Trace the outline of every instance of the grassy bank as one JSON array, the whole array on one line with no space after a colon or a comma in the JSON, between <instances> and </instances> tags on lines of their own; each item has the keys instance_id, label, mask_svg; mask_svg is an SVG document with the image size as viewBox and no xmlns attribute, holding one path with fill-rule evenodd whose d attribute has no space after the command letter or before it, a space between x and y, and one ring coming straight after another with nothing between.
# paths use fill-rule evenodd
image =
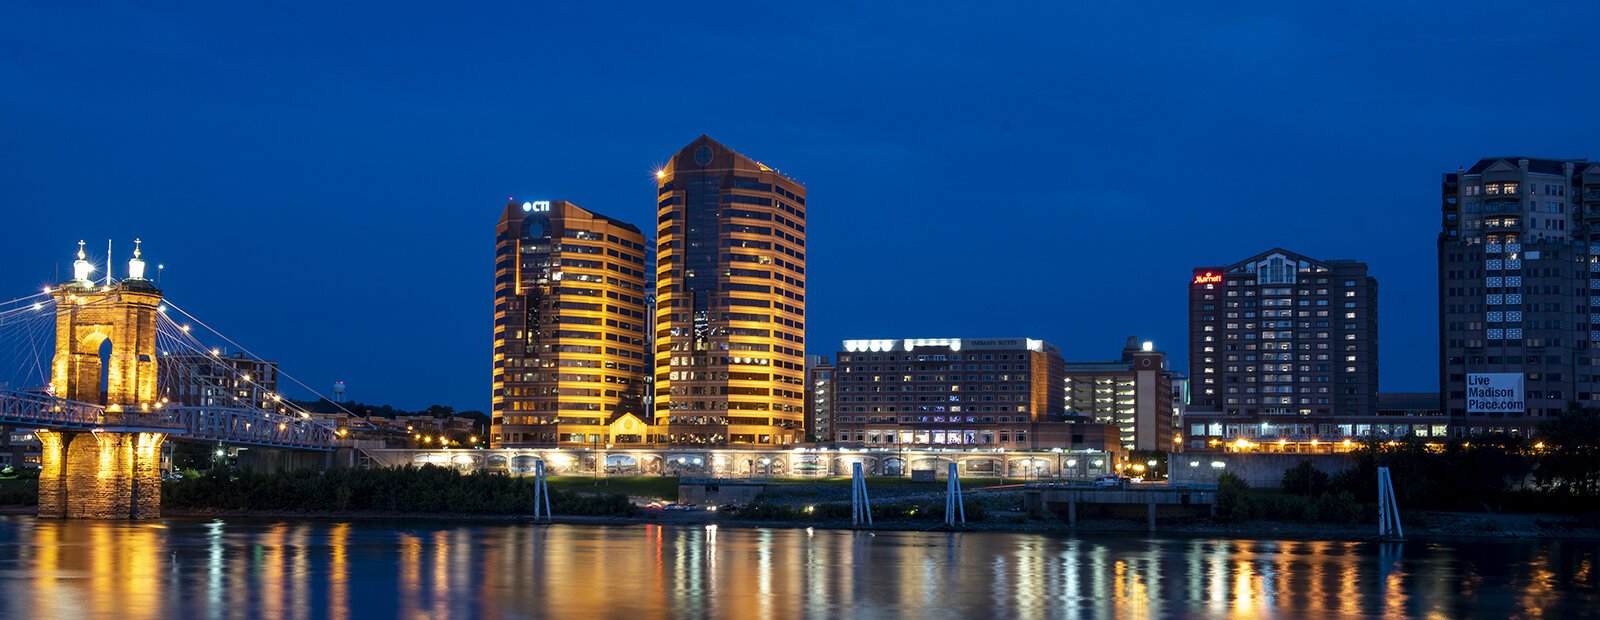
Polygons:
<instances>
[{"instance_id":1,"label":"grassy bank","mask_svg":"<svg viewBox=\"0 0 1600 620\"><path fill-rule=\"evenodd\" d=\"M669 501L676 501L678 496L678 479L674 477L627 477L549 476L546 483L552 492L563 491L582 493L619 494L624 496L654 498Z\"/></svg>"}]
</instances>

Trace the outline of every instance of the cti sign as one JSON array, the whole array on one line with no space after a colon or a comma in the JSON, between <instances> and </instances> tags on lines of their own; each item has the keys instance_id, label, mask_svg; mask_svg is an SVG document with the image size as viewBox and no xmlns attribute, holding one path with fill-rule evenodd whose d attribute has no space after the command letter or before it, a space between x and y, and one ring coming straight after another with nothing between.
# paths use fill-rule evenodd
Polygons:
<instances>
[{"instance_id":1,"label":"cti sign","mask_svg":"<svg viewBox=\"0 0 1600 620\"><path fill-rule=\"evenodd\" d=\"M1217 274L1210 271L1207 271L1202 274L1196 274L1193 281L1194 284L1199 284L1218 283L1222 282L1223 278L1222 274Z\"/></svg>"},{"instance_id":2,"label":"cti sign","mask_svg":"<svg viewBox=\"0 0 1600 620\"><path fill-rule=\"evenodd\" d=\"M549 212L551 204L550 201L533 201L531 202L524 202L522 206L525 212Z\"/></svg>"}]
</instances>

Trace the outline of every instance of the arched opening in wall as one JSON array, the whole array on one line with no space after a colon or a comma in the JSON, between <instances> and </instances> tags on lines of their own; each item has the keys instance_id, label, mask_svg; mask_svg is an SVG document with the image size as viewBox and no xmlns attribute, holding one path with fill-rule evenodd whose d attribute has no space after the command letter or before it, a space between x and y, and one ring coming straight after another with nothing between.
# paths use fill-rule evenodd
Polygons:
<instances>
[{"instance_id":1,"label":"arched opening in wall","mask_svg":"<svg viewBox=\"0 0 1600 620\"><path fill-rule=\"evenodd\" d=\"M99 366L97 376L97 403L101 405L108 405L110 370L113 344L110 338L102 338L98 348L98 360Z\"/></svg>"}]
</instances>

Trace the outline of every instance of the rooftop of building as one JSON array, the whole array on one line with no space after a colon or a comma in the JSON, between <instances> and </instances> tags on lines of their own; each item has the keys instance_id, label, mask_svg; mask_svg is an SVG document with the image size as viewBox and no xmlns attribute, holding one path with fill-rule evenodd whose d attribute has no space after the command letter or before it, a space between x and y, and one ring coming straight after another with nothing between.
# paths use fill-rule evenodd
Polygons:
<instances>
[{"instance_id":1,"label":"rooftop of building","mask_svg":"<svg viewBox=\"0 0 1600 620\"><path fill-rule=\"evenodd\" d=\"M941 347L953 352L979 350L1003 350L1026 349L1032 351L1059 352L1055 346L1041 340L1026 338L926 338L922 339L873 339L845 340L842 344L844 352L877 352L910 351L920 348Z\"/></svg>"},{"instance_id":2,"label":"rooftop of building","mask_svg":"<svg viewBox=\"0 0 1600 620\"><path fill-rule=\"evenodd\" d=\"M1585 159L1558 159L1536 158L1521 156L1509 156L1507 157L1492 157L1481 159L1465 172L1469 174L1479 174L1500 161L1504 161L1513 166L1519 166L1521 160L1528 160L1528 172L1543 174L1560 175L1565 174L1565 164L1573 163L1576 169L1581 169L1590 162Z\"/></svg>"},{"instance_id":3,"label":"rooftop of building","mask_svg":"<svg viewBox=\"0 0 1600 620\"><path fill-rule=\"evenodd\" d=\"M1148 340L1142 341L1137 336L1129 336L1123 349L1121 358L1117 360L1097 361L1068 361L1064 364L1066 372L1089 372L1128 371L1133 369L1134 355L1141 353L1163 354L1156 349L1153 342Z\"/></svg>"},{"instance_id":4,"label":"rooftop of building","mask_svg":"<svg viewBox=\"0 0 1600 620\"><path fill-rule=\"evenodd\" d=\"M694 140L674 154L673 160L683 157L689 161L693 161L692 149L700 145L707 145L715 149L719 149L747 162L760 171L773 173L799 186L803 189L805 184L775 168L770 167L755 159L745 155L712 138L707 135L703 134Z\"/></svg>"},{"instance_id":5,"label":"rooftop of building","mask_svg":"<svg viewBox=\"0 0 1600 620\"><path fill-rule=\"evenodd\" d=\"M583 207L570 201L560 200L547 201L553 203L563 203L584 212L594 219L599 220L608 224L634 233L643 234L641 230L635 225ZM508 213L515 212L519 207L524 213L532 209L524 205L532 205L532 201L519 201L512 197L508 203Z\"/></svg>"}]
</instances>

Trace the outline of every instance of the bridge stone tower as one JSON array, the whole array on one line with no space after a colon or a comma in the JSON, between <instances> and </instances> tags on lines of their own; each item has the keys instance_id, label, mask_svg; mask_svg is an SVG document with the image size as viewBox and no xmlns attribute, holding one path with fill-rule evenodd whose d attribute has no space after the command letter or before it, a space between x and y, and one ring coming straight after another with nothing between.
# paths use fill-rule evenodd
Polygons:
<instances>
[{"instance_id":1,"label":"bridge stone tower","mask_svg":"<svg viewBox=\"0 0 1600 620\"><path fill-rule=\"evenodd\" d=\"M39 486L39 516L44 517L112 519L121 518L156 518L160 516L160 446L174 428L159 421L157 395L156 332L161 292L144 277L144 265L137 247L126 279L114 282L108 275L102 285L88 279L94 268L86 260L81 241L77 260L74 264L74 279L52 290L56 303L56 345L52 365L51 390L56 397L105 407L97 428L90 431L54 430L36 432L43 448ZM108 341L110 354L101 359Z\"/></svg>"}]
</instances>

